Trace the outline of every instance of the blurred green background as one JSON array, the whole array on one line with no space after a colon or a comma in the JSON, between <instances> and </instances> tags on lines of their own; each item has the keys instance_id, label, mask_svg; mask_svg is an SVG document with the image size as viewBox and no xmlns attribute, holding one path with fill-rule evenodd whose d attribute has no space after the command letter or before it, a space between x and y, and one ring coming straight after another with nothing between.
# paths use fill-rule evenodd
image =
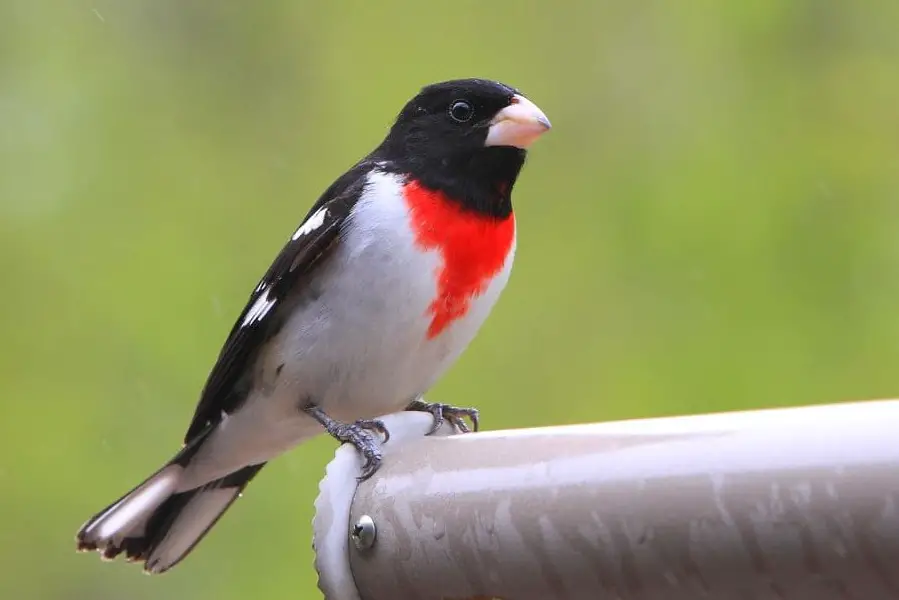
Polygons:
<instances>
[{"instance_id":1,"label":"blurred green background","mask_svg":"<svg viewBox=\"0 0 899 600\"><path fill-rule=\"evenodd\" d=\"M144 0L3 1L0 8L0 255L5 293L0 318L0 515L0 598L317 598L310 545L313 498L335 443L321 438L271 464L186 563L163 577L147 578L137 567L74 554L73 533L88 516L146 476L178 448L198 394L221 344L256 281L315 198L334 178L378 142L401 105L425 83L462 76L494 77L519 87L548 113L555 128L536 145L515 194L520 244L513 278L496 312L464 357L428 398L481 406L487 429L899 396L899 36L895 35L899 5L810 0L745 2L571 2L334 3Z\"/></svg>"}]
</instances>

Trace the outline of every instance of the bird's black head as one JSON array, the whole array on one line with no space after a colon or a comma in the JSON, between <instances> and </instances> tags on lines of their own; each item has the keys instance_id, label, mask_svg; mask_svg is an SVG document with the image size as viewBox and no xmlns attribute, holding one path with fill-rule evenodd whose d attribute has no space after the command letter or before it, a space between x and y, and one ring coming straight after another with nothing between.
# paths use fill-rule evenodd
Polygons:
<instances>
[{"instance_id":1,"label":"bird's black head","mask_svg":"<svg viewBox=\"0 0 899 600\"><path fill-rule=\"evenodd\" d=\"M511 211L510 197L512 188L524 162L528 146L550 127L549 121L539 108L513 88L498 82L479 79L461 79L434 84L424 88L406 104L384 141L371 157L385 162L393 169L413 177L427 187L439 190L470 208L502 217Z\"/></svg>"}]
</instances>

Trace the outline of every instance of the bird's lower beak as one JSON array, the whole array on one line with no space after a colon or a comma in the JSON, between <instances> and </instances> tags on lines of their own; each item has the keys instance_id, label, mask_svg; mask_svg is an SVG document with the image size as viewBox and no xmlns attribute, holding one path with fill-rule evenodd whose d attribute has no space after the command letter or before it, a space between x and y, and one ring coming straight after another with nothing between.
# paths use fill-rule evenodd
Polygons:
<instances>
[{"instance_id":1,"label":"bird's lower beak","mask_svg":"<svg viewBox=\"0 0 899 600\"><path fill-rule=\"evenodd\" d=\"M531 145L538 137L550 129L551 125L548 119L538 106L523 96L514 95L510 105L499 111L490 123L486 140L484 146L510 146L525 149Z\"/></svg>"}]
</instances>

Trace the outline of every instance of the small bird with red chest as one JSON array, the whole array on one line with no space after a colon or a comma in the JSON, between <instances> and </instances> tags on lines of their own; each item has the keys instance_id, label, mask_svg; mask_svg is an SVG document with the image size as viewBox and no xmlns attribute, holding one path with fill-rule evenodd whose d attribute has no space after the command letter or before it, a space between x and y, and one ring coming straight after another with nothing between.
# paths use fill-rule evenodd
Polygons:
<instances>
[{"instance_id":1,"label":"small bird with red chest","mask_svg":"<svg viewBox=\"0 0 899 600\"><path fill-rule=\"evenodd\" d=\"M78 550L99 550L107 560L123 553L150 573L162 573L183 560L268 461L325 430L339 441L353 444L366 459L361 478L371 477L382 461L374 435L390 436L377 417L401 410L427 411L434 416L434 431L445 419L466 431L465 416L477 427L477 410L423 402L421 398L471 342L508 281L516 244L516 228L510 196L531 143L551 127L544 113L517 90L492 80L462 79L427 86L405 105L382 144L335 181L320 197L259 282L227 338L203 390L180 452L141 484L90 519L77 533Z\"/></svg>"}]
</instances>

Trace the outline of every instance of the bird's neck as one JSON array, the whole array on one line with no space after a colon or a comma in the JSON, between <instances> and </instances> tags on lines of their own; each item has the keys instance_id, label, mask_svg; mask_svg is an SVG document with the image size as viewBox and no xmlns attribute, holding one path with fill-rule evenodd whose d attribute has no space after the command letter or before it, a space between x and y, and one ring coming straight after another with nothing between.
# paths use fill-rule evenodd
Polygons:
<instances>
[{"instance_id":1,"label":"bird's neck","mask_svg":"<svg viewBox=\"0 0 899 600\"><path fill-rule=\"evenodd\" d=\"M406 164L397 164L396 169L425 188L439 193L450 201L458 204L461 209L492 219L504 220L512 214L511 194L520 171L523 166L526 154L524 150L508 147L489 147L459 157L428 160L419 156Z\"/></svg>"}]
</instances>

